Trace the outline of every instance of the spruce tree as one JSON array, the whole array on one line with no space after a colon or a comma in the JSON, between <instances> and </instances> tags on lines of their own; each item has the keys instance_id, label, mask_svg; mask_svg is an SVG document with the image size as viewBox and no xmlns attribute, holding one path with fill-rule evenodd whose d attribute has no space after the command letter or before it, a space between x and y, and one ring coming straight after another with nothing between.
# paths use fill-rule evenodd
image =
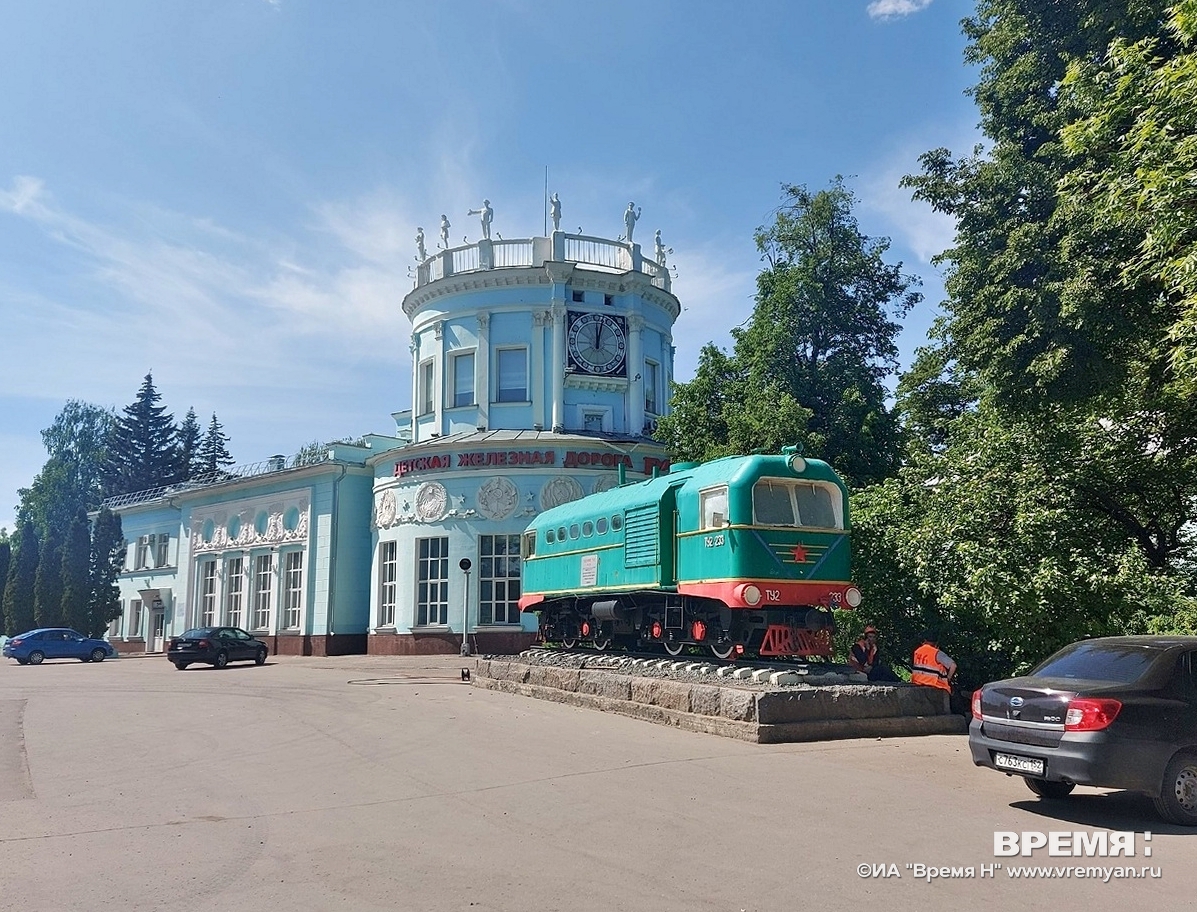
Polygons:
<instances>
[{"instance_id":1,"label":"spruce tree","mask_svg":"<svg viewBox=\"0 0 1197 912\"><path fill-rule=\"evenodd\" d=\"M124 408L116 419L108 446L105 470L105 488L108 496L141 491L171 484L176 480L178 471L177 428L172 417L160 403L161 396L153 385L152 374L147 374L134 402Z\"/></svg>"},{"instance_id":2,"label":"spruce tree","mask_svg":"<svg viewBox=\"0 0 1197 912\"><path fill-rule=\"evenodd\" d=\"M62 590L60 606L64 624L88 636L94 635L90 617L90 568L91 546L89 525L86 512L81 508L72 520L63 546L60 567Z\"/></svg>"},{"instance_id":3,"label":"spruce tree","mask_svg":"<svg viewBox=\"0 0 1197 912\"><path fill-rule=\"evenodd\" d=\"M39 549L39 558L35 576L34 597L34 619L38 627L58 627L64 624L62 609L63 591L62 554L63 542L56 529L51 528L46 534Z\"/></svg>"},{"instance_id":4,"label":"spruce tree","mask_svg":"<svg viewBox=\"0 0 1197 912\"><path fill-rule=\"evenodd\" d=\"M199 458L201 431L193 406L187 412L185 418L178 431L177 458L177 481L186 481L202 473L203 469Z\"/></svg>"},{"instance_id":5,"label":"spruce tree","mask_svg":"<svg viewBox=\"0 0 1197 912\"><path fill-rule=\"evenodd\" d=\"M115 581L123 569L126 548L119 516L106 509L101 509L94 522L92 532L90 565L89 635L100 636L111 621L120 616L120 593Z\"/></svg>"},{"instance_id":6,"label":"spruce tree","mask_svg":"<svg viewBox=\"0 0 1197 912\"><path fill-rule=\"evenodd\" d=\"M39 541L33 523L27 520L22 523L15 540L3 597L4 634L12 636L35 628L34 609L34 592L39 550Z\"/></svg>"},{"instance_id":7,"label":"spruce tree","mask_svg":"<svg viewBox=\"0 0 1197 912\"><path fill-rule=\"evenodd\" d=\"M210 423L199 447L197 459L198 469L197 473L211 478L218 478L225 468L232 465L234 461L227 449L228 436L223 433L223 429L214 412Z\"/></svg>"}]
</instances>

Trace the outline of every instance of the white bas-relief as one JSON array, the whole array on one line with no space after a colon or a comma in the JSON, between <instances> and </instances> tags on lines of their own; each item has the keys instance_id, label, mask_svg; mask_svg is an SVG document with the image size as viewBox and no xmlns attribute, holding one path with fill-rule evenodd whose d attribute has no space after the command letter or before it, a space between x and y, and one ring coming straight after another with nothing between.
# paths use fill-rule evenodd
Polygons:
<instances>
[{"instance_id":1,"label":"white bas-relief","mask_svg":"<svg viewBox=\"0 0 1197 912\"><path fill-rule=\"evenodd\" d=\"M488 519L497 521L507 518L514 511L519 499L518 489L507 477L495 476L482 485L477 496L478 512Z\"/></svg>"},{"instance_id":2,"label":"white bas-relief","mask_svg":"<svg viewBox=\"0 0 1197 912\"><path fill-rule=\"evenodd\" d=\"M618 482L618 476L614 475L601 475L594 483L592 489L592 493L600 493L611 489L617 486Z\"/></svg>"},{"instance_id":3,"label":"white bas-relief","mask_svg":"<svg viewBox=\"0 0 1197 912\"><path fill-rule=\"evenodd\" d=\"M435 482L424 482L417 490L415 498L415 511L418 518L423 521L430 522L440 520L444 516L447 506L447 492L442 484Z\"/></svg>"},{"instance_id":4,"label":"white bas-relief","mask_svg":"<svg viewBox=\"0 0 1197 912\"><path fill-rule=\"evenodd\" d=\"M559 505L577 500L583 496L583 492L579 483L572 478L564 476L558 476L549 480L542 488L540 494L540 505L542 510L547 510Z\"/></svg>"},{"instance_id":5,"label":"white bas-relief","mask_svg":"<svg viewBox=\"0 0 1197 912\"><path fill-rule=\"evenodd\" d=\"M376 519L375 523L377 528L388 528L394 524L397 516L397 506L394 491L388 490L381 493L377 498L375 511Z\"/></svg>"},{"instance_id":6,"label":"white bas-relief","mask_svg":"<svg viewBox=\"0 0 1197 912\"><path fill-rule=\"evenodd\" d=\"M193 553L216 552L235 547L269 546L306 541L309 531L309 516L310 504L307 497L294 497L281 501L251 501L219 509L193 512L191 526L191 546ZM288 530L284 516L290 509L296 512L294 528ZM205 542L203 532L206 522L213 523L212 538ZM266 513L266 521L261 532L256 527L256 517L261 513ZM229 524L235 519L239 527L233 535Z\"/></svg>"}]
</instances>

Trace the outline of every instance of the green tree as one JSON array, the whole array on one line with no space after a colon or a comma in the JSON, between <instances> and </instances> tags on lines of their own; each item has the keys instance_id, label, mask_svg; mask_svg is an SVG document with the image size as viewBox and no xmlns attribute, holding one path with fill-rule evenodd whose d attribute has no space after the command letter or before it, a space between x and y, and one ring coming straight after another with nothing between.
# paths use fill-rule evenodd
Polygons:
<instances>
[{"instance_id":1,"label":"green tree","mask_svg":"<svg viewBox=\"0 0 1197 912\"><path fill-rule=\"evenodd\" d=\"M756 243L767 266L760 274L754 312L745 327L733 329L734 353L730 356L711 345L704 347L695 380L674 387L671 416L661 420L657 436L666 442L675 458L699 459L758 450L776 451L783 444L802 443L806 454L829 460L850 482L866 483L892 473L901 451L899 424L886 399L885 379L897 369L897 318L921 299L915 280L884 260L889 241L862 235L852 211L856 200L839 177L828 188L814 193L801 186L783 185L784 202L771 224L757 231Z\"/></svg>"},{"instance_id":2,"label":"green tree","mask_svg":"<svg viewBox=\"0 0 1197 912\"><path fill-rule=\"evenodd\" d=\"M101 475L106 456L106 443L113 427L114 415L111 410L77 400L69 400L49 428L42 431L42 438L49 457L29 488L19 490L18 520L32 520L43 537L51 528L64 530L80 505L89 510L97 508L103 496Z\"/></svg>"},{"instance_id":3,"label":"green tree","mask_svg":"<svg viewBox=\"0 0 1197 912\"><path fill-rule=\"evenodd\" d=\"M234 461L227 449L228 436L223 433L223 427L213 412L208 428L204 434L197 453L197 469L196 474L211 477L219 477L223 470L232 465Z\"/></svg>"},{"instance_id":4,"label":"green tree","mask_svg":"<svg viewBox=\"0 0 1197 912\"><path fill-rule=\"evenodd\" d=\"M89 636L102 632L102 628L96 630L90 615L91 596L90 575L91 553L91 538L87 515L81 508L70 523L63 546L60 567L62 590L60 608L65 624Z\"/></svg>"},{"instance_id":5,"label":"green tree","mask_svg":"<svg viewBox=\"0 0 1197 912\"><path fill-rule=\"evenodd\" d=\"M0 634L6 633L4 620L5 614L3 609L4 591L6 586L11 559L11 542L6 530L0 527Z\"/></svg>"},{"instance_id":6,"label":"green tree","mask_svg":"<svg viewBox=\"0 0 1197 912\"><path fill-rule=\"evenodd\" d=\"M39 542L36 530L32 522L27 520L22 522L14 540L13 549L3 595L4 633L10 636L35 628L34 608L36 575L39 556Z\"/></svg>"},{"instance_id":7,"label":"green tree","mask_svg":"<svg viewBox=\"0 0 1197 912\"><path fill-rule=\"evenodd\" d=\"M88 621L89 635L99 636L111 621L119 617L121 612L119 588L116 583L125 562L126 544L123 535L120 516L103 507L93 521L90 548L90 567Z\"/></svg>"},{"instance_id":8,"label":"green tree","mask_svg":"<svg viewBox=\"0 0 1197 912\"><path fill-rule=\"evenodd\" d=\"M34 597L34 619L39 627L63 626L62 604L63 586L62 558L63 552L63 542L56 530L52 528L41 541L38 564L35 576Z\"/></svg>"},{"instance_id":9,"label":"green tree","mask_svg":"<svg viewBox=\"0 0 1197 912\"><path fill-rule=\"evenodd\" d=\"M116 419L108 444L108 455L104 470L104 483L108 496L151 489L170 484L176 480L178 473L177 430L172 416L160 402L161 396L154 386L152 375L147 373L133 403L125 407Z\"/></svg>"},{"instance_id":10,"label":"green tree","mask_svg":"<svg viewBox=\"0 0 1197 912\"><path fill-rule=\"evenodd\" d=\"M1085 207L1093 207L1102 224L1139 240L1136 255L1122 262L1121 288L1132 293L1141 288L1162 288L1160 311L1169 322L1171 367L1189 397L1197 395L1197 191L1192 177L1197 171L1197 1L1182 0L1170 9L1166 30L1134 40L1128 35L1114 40L1105 59L1085 57L1071 61L1065 85L1066 95L1081 115L1062 129L1064 145L1081 166L1063 182L1066 190L1077 194Z\"/></svg>"},{"instance_id":11,"label":"green tree","mask_svg":"<svg viewBox=\"0 0 1197 912\"><path fill-rule=\"evenodd\" d=\"M179 427L177 441L177 458L178 464L176 481L186 481L203 472L200 450L201 431L194 408L188 409L183 422Z\"/></svg>"},{"instance_id":12,"label":"green tree","mask_svg":"<svg viewBox=\"0 0 1197 912\"><path fill-rule=\"evenodd\" d=\"M779 452L781 447L804 439L810 411L802 408L788 391L780 388L778 382L751 377L733 359L709 343L702 349L695 378L690 383L677 385L672 402L672 414L660 418L656 437L668 446L675 460L700 462L729 455L758 451Z\"/></svg>"}]
</instances>

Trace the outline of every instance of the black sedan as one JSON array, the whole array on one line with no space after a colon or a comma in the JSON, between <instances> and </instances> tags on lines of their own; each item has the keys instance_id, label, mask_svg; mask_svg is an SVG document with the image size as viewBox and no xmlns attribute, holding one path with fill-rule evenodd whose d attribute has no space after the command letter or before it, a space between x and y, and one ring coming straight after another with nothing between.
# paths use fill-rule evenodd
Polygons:
<instances>
[{"instance_id":1,"label":"black sedan","mask_svg":"<svg viewBox=\"0 0 1197 912\"><path fill-rule=\"evenodd\" d=\"M179 637L174 637L169 641L167 656L178 670L184 670L191 664L209 664L217 668L224 668L230 661L251 660L258 665L264 664L269 653L267 645L240 628L230 627L204 627L187 630Z\"/></svg>"},{"instance_id":2,"label":"black sedan","mask_svg":"<svg viewBox=\"0 0 1197 912\"><path fill-rule=\"evenodd\" d=\"M1032 792L1044 798L1064 799L1078 785L1141 791L1151 796L1160 815L1171 822L1197 827L1197 637L1115 637L1084 640L1063 648L1025 676L987 684L973 694L969 740L973 763L1023 778Z\"/></svg>"}]
</instances>

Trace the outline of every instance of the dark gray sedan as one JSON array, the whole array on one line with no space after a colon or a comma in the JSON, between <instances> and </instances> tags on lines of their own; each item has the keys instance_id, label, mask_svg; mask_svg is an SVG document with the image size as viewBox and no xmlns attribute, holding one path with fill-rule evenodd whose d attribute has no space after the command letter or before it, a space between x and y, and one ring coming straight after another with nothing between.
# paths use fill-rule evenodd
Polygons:
<instances>
[{"instance_id":1,"label":"dark gray sedan","mask_svg":"<svg viewBox=\"0 0 1197 912\"><path fill-rule=\"evenodd\" d=\"M190 664L209 664L216 668L222 668L232 661L252 660L258 665L264 664L269 653L267 645L242 629L233 627L203 627L186 630L181 636L172 638L169 642L167 656L178 670L185 670Z\"/></svg>"},{"instance_id":2,"label":"dark gray sedan","mask_svg":"<svg viewBox=\"0 0 1197 912\"><path fill-rule=\"evenodd\" d=\"M1134 790L1150 794L1161 817L1180 825L1197 826L1197 637L1172 637L1112 637L1080 641L1060 650L1025 676L987 684L973 694L969 740L973 763L1023 778L1031 791L1043 798L1063 799L1078 785Z\"/></svg>"}]
</instances>

